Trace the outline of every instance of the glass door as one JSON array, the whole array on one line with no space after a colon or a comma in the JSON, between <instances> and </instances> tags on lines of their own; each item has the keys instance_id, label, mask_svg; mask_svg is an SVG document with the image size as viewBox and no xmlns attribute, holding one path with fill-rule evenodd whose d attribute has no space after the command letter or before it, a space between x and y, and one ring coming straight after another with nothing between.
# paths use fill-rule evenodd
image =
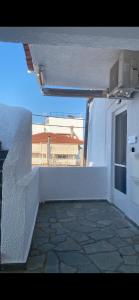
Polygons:
<instances>
[{"instance_id":1,"label":"glass door","mask_svg":"<svg viewBox=\"0 0 139 300\"><path fill-rule=\"evenodd\" d=\"M114 156L113 175L114 200L114 202L119 201L123 200L121 199L126 199L127 187L127 171L126 162L127 142L127 110L124 109L123 111L119 111L115 113L114 124L115 133L114 136Z\"/></svg>"}]
</instances>

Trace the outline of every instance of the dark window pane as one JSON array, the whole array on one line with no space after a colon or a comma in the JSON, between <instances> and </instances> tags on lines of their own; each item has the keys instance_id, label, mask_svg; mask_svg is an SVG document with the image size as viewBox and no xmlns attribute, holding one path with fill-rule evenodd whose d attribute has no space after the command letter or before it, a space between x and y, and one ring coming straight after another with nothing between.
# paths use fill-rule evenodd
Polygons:
<instances>
[{"instance_id":1,"label":"dark window pane","mask_svg":"<svg viewBox=\"0 0 139 300\"><path fill-rule=\"evenodd\" d=\"M126 194L126 168L118 166L115 166L115 188L117 189L125 194Z\"/></svg>"},{"instance_id":2,"label":"dark window pane","mask_svg":"<svg viewBox=\"0 0 139 300\"><path fill-rule=\"evenodd\" d=\"M126 163L126 153L127 135L127 112L125 111L116 116L115 133L115 163L121 164L125 165Z\"/></svg>"}]
</instances>

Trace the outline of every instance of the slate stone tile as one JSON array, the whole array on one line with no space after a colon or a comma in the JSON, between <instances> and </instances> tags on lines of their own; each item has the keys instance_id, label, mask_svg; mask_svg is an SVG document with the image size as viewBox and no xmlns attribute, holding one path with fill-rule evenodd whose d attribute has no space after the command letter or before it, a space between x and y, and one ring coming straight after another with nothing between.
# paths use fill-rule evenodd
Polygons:
<instances>
[{"instance_id":1,"label":"slate stone tile","mask_svg":"<svg viewBox=\"0 0 139 300\"><path fill-rule=\"evenodd\" d=\"M62 242L56 246L55 250L58 251L67 251L74 250L72 251L76 250L74 251L79 250L81 250L81 248L73 239L69 238L67 238L67 240L63 242Z\"/></svg>"},{"instance_id":2,"label":"slate stone tile","mask_svg":"<svg viewBox=\"0 0 139 300\"><path fill-rule=\"evenodd\" d=\"M125 273L139 273L139 265L129 265L131 264L127 265L123 264L125 265L119 266L121 267L117 270L120 272Z\"/></svg>"},{"instance_id":3,"label":"slate stone tile","mask_svg":"<svg viewBox=\"0 0 139 300\"><path fill-rule=\"evenodd\" d=\"M50 238L50 242L54 244L58 244L62 242L64 242L67 237L66 235L54 235L54 236Z\"/></svg>"},{"instance_id":4,"label":"slate stone tile","mask_svg":"<svg viewBox=\"0 0 139 300\"><path fill-rule=\"evenodd\" d=\"M137 245L134 245L134 248L136 252L139 252L139 244L135 244Z\"/></svg>"},{"instance_id":5,"label":"slate stone tile","mask_svg":"<svg viewBox=\"0 0 139 300\"><path fill-rule=\"evenodd\" d=\"M80 232L71 232L70 236L74 238L72 239L74 239L79 242L83 242L89 240L89 236L88 238L87 234Z\"/></svg>"},{"instance_id":6,"label":"slate stone tile","mask_svg":"<svg viewBox=\"0 0 139 300\"><path fill-rule=\"evenodd\" d=\"M133 237L134 236L134 232L129 229L124 229L126 228L122 229L124 228L117 230L117 234L121 237L123 238L126 237L124 238Z\"/></svg>"},{"instance_id":7,"label":"slate stone tile","mask_svg":"<svg viewBox=\"0 0 139 300\"><path fill-rule=\"evenodd\" d=\"M93 264L89 264L78 266L78 273L100 273L99 269L92 263Z\"/></svg>"},{"instance_id":8,"label":"slate stone tile","mask_svg":"<svg viewBox=\"0 0 139 300\"><path fill-rule=\"evenodd\" d=\"M123 247L119 248L119 252L123 255L134 255L135 253L135 251L132 246L125 246L127 247Z\"/></svg>"},{"instance_id":9,"label":"slate stone tile","mask_svg":"<svg viewBox=\"0 0 139 300\"><path fill-rule=\"evenodd\" d=\"M95 231L89 235L90 237L96 239L94 240L98 240L110 238L114 237L115 233L114 235L114 231L111 230L106 228L107 229L100 229Z\"/></svg>"},{"instance_id":10,"label":"slate stone tile","mask_svg":"<svg viewBox=\"0 0 139 300\"><path fill-rule=\"evenodd\" d=\"M138 257L134 255L125 255L127 256L123 256L124 262L124 264L129 265L133 265L131 264L135 265L134 264L136 265L138 260Z\"/></svg>"},{"instance_id":11,"label":"slate stone tile","mask_svg":"<svg viewBox=\"0 0 139 300\"><path fill-rule=\"evenodd\" d=\"M94 253L107 252L116 250L115 249L115 247L111 245L111 244L106 241L101 241L97 242L83 246L83 247L85 250L87 254Z\"/></svg>"},{"instance_id":12,"label":"slate stone tile","mask_svg":"<svg viewBox=\"0 0 139 300\"><path fill-rule=\"evenodd\" d=\"M109 238L109 242L117 248L121 247L128 246L129 243L124 239L123 239L119 237L114 237L110 239Z\"/></svg>"},{"instance_id":13,"label":"slate stone tile","mask_svg":"<svg viewBox=\"0 0 139 300\"><path fill-rule=\"evenodd\" d=\"M76 273L77 272L77 268L69 266L63 263L61 263L60 266L60 273Z\"/></svg>"},{"instance_id":14,"label":"slate stone tile","mask_svg":"<svg viewBox=\"0 0 139 300\"><path fill-rule=\"evenodd\" d=\"M45 253L49 251L50 250L54 249L55 247L53 244L49 243L45 243L43 244L38 246L38 249L42 251L41 252Z\"/></svg>"},{"instance_id":15,"label":"slate stone tile","mask_svg":"<svg viewBox=\"0 0 139 300\"><path fill-rule=\"evenodd\" d=\"M110 252L108 253L101 253L97 254L89 255L89 257L98 267L100 269L103 271L103 270L107 270L114 271L122 262L123 261L120 256L118 252Z\"/></svg>"},{"instance_id":16,"label":"slate stone tile","mask_svg":"<svg viewBox=\"0 0 139 300\"><path fill-rule=\"evenodd\" d=\"M59 256L61 261L66 264L72 266L76 266L84 264L90 264L90 262L89 258L85 255L79 252L71 251L67 252L59 252Z\"/></svg>"},{"instance_id":17,"label":"slate stone tile","mask_svg":"<svg viewBox=\"0 0 139 300\"><path fill-rule=\"evenodd\" d=\"M132 238L133 243L135 244L139 244L139 235L134 235Z\"/></svg>"},{"instance_id":18,"label":"slate stone tile","mask_svg":"<svg viewBox=\"0 0 139 300\"><path fill-rule=\"evenodd\" d=\"M103 226L108 226L112 224L112 221L110 220L101 220L97 221L97 224Z\"/></svg>"},{"instance_id":19,"label":"slate stone tile","mask_svg":"<svg viewBox=\"0 0 139 300\"><path fill-rule=\"evenodd\" d=\"M54 252L53 251L49 251L47 255L47 259L46 264L48 266L55 266L59 264L59 262L58 258Z\"/></svg>"},{"instance_id":20,"label":"slate stone tile","mask_svg":"<svg viewBox=\"0 0 139 300\"><path fill-rule=\"evenodd\" d=\"M39 268L42 268L45 260L45 255L41 255L37 256L29 257L27 264L27 270L35 270Z\"/></svg>"}]
</instances>

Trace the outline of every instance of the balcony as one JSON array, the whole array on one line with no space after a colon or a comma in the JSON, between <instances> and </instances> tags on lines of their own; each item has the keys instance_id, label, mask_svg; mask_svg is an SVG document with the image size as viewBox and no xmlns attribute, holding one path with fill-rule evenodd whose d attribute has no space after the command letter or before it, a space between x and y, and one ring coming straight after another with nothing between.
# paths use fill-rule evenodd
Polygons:
<instances>
[{"instance_id":1,"label":"balcony","mask_svg":"<svg viewBox=\"0 0 139 300\"><path fill-rule=\"evenodd\" d=\"M0 104L0 143L7 154L4 160L0 157L0 197L1 203L0 212L1 216L0 220L1 232L0 242L1 260L1 272L74 273L139 273L139 228L129 220L135 221L139 226L138 177L138 171L135 157L131 150L138 150L138 143L135 147L127 148L127 197L125 201L117 196L113 197L113 189L112 158L115 151L113 145L113 123L115 122L119 104L123 106L123 99L115 103L113 98L111 104L107 98L110 69L119 56L122 49L139 50L138 29L132 30L99 28L80 29L73 28L69 29L61 28L35 28L35 36L34 30L26 28L7 28L1 28L0 35L2 40L26 43L25 47L29 71L33 71L37 74L43 95L52 96L82 97L88 99L85 132L91 141L90 145L85 142L85 162L88 148L93 154L89 163L90 167L71 168L59 167L42 167L32 168L31 164L32 144L32 113L22 108L10 107ZM133 101L126 103L128 115L128 133L130 138L136 136L138 129L137 117L139 112L138 97ZM103 104L97 106L94 97L103 99ZM126 213L125 215L112 205L111 201ZM88 127L88 120L92 121ZM95 134L91 133L95 127Z\"/></svg>"},{"instance_id":2,"label":"balcony","mask_svg":"<svg viewBox=\"0 0 139 300\"><path fill-rule=\"evenodd\" d=\"M106 201L86 201L79 201L49 202L42 204L40 204L34 232L31 246L27 262L23 267L8 267L2 272L42 273L130 273L139 273L139 249L138 245L139 239L139 229L135 226L115 207Z\"/></svg>"},{"instance_id":3,"label":"balcony","mask_svg":"<svg viewBox=\"0 0 139 300\"><path fill-rule=\"evenodd\" d=\"M23 109L9 107L2 105L0 106L3 117L0 118L0 134L3 147L9 151L4 162L2 170L2 206L1 229L1 272L27 272L60 273L76 273L139 272L139 228L134 225L117 209L110 202L106 201L108 192L108 174L106 166L94 167L45 167L31 168L31 138L32 134L31 130L32 122L31 113ZM6 114L10 116L8 120L8 128L7 123ZM13 127L13 118L15 121Z\"/></svg>"}]
</instances>

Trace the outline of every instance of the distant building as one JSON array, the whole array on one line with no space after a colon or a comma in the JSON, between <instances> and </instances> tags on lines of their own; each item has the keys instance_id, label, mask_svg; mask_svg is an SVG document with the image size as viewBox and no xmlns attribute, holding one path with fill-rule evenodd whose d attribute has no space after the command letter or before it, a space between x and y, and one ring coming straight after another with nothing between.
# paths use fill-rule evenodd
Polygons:
<instances>
[{"instance_id":1,"label":"distant building","mask_svg":"<svg viewBox=\"0 0 139 300\"><path fill-rule=\"evenodd\" d=\"M79 139L83 140L83 134L84 136L83 127L83 120L84 119L71 116L61 117L54 117L51 116L44 118L44 124L33 124L32 127L32 134L34 134L44 132L48 132L65 134L69 134L74 135Z\"/></svg>"},{"instance_id":2,"label":"distant building","mask_svg":"<svg viewBox=\"0 0 139 300\"><path fill-rule=\"evenodd\" d=\"M73 136L69 134L61 134L46 132L36 134L32 135L32 165L35 166L39 165L46 166L82 166L83 164L83 140L79 140L76 136Z\"/></svg>"}]
</instances>

